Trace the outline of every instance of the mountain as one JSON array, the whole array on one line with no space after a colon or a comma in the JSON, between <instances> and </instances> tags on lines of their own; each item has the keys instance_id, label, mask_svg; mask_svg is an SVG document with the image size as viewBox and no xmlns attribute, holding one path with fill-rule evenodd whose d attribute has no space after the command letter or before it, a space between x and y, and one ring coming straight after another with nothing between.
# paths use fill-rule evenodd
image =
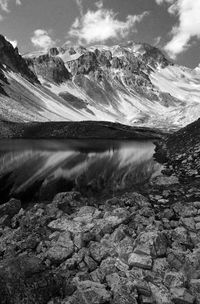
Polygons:
<instances>
[{"instance_id":1,"label":"mountain","mask_svg":"<svg viewBox=\"0 0 200 304\"><path fill-rule=\"evenodd\" d=\"M40 121L79 121L86 120L119 122L124 124L145 126L172 129L176 129L194 121L200 116L200 71L199 67L193 70L172 64L159 49L144 43L135 43L131 41L126 43L110 47L104 45L85 48L81 46L73 47L65 46L51 49L47 52L38 52L26 54L22 57L2 35L0 38L0 119L17 122Z\"/></svg>"}]
</instances>

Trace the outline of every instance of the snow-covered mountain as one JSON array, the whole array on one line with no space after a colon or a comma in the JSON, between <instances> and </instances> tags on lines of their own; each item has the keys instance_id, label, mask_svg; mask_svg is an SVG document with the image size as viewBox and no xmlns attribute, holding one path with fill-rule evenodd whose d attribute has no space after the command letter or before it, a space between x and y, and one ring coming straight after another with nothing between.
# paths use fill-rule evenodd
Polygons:
<instances>
[{"instance_id":1,"label":"snow-covered mountain","mask_svg":"<svg viewBox=\"0 0 200 304\"><path fill-rule=\"evenodd\" d=\"M131 125L142 125L163 128L174 128L183 126L197 119L200 115L200 71L199 67L193 70L172 64L160 50L147 44L143 44L131 42L110 47L102 45L87 48L81 47L70 47L52 48L47 53L39 52L27 54L22 57L3 36L0 36L0 119L16 121L61 121L100 120L115 121Z\"/></svg>"}]
</instances>

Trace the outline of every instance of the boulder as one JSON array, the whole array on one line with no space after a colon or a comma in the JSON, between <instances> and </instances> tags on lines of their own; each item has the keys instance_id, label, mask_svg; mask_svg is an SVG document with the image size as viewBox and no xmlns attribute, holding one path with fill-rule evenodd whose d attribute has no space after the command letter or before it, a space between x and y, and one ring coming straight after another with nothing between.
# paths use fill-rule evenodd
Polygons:
<instances>
[{"instance_id":1,"label":"boulder","mask_svg":"<svg viewBox=\"0 0 200 304\"><path fill-rule=\"evenodd\" d=\"M181 221L183 225L187 230L192 231L196 231L195 222L194 218L192 217L188 218L182 218Z\"/></svg>"},{"instance_id":2,"label":"boulder","mask_svg":"<svg viewBox=\"0 0 200 304\"><path fill-rule=\"evenodd\" d=\"M12 217L20 211L21 207L21 202L19 200L15 199L11 199L10 201L2 205L0 205L0 215L2 216L7 215L11 217Z\"/></svg>"},{"instance_id":3,"label":"boulder","mask_svg":"<svg viewBox=\"0 0 200 304\"><path fill-rule=\"evenodd\" d=\"M67 259L67 258L71 256L74 251L74 245L68 232L63 232L62 234L61 232L57 240L52 240L50 246L47 251L46 253L46 257L55 263L60 263Z\"/></svg>"},{"instance_id":4,"label":"boulder","mask_svg":"<svg viewBox=\"0 0 200 304\"><path fill-rule=\"evenodd\" d=\"M189 284L190 288L190 292L193 296L197 297L196 298L197 303L200 303L200 279L193 279L189 281L191 282Z\"/></svg>"},{"instance_id":5,"label":"boulder","mask_svg":"<svg viewBox=\"0 0 200 304\"><path fill-rule=\"evenodd\" d=\"M63 193L58 193L54 198L52 204L56 205L57 207L65 213L70 214L72 213L75 207L80 207L81 205L80 200L81 196L79 192L61 192Z\"/></svg>"},{"instance_id":6,"label":"boulder","mask_svg":"<svg viewBox=\"0 0 200 304\"><path fill-rule=\"evenodd\" d=\"M186 279L185 275L181 272L168 272L165 274L164 281L164 285L169 288L171 288L184 287L186 283Z\"/></svg>"},{"instance_id":7,"label":"boulder","mask_svg":"<svg viewBox=\"0 0 200 304\"><path fill-rule=\"evenodd\" d=\"M149 271L152 267L152 262L153 264L151 256L142 254L132 253L129 257L128 263L130 266L134 266L144 269L149 269Z\"/></svg>"},{"instance_id":8,"label":"boulder","mask_svg":"<svg viewBox=\"0 0 200 304\"><path fill-rule=\"evenodd\" d=\"M65 303L76 304L102 304L107 303L111 300L111 296L110 292L106 290L105 285L96 282L88 281L84 281L80 282L77 282L77 286L78 290L74 293L72 297L68 298L68 302Z\"/></svg>"},{"instance_id":9,"label":"boulder","mask_svg":"<svg viewBox=\"0 0 200 304\"><path fill-rule=\"evenodd\" d=\"M108 275L106 278L108 285L110 288L112 292L112 302L110 303L117 304L122 304L120 303L127 304L135 304L139 303L137 301L138 294L137 296L136 288L133 283L134 282L129 281L127 278L121 277L116 273L115 273Z\"/></svg>"},{"instance_id":10,"label":"boulder","mask_svg":"<svg viewBox=\"0 0 200 304\"><path fill-rule=\"evenodd\" d=\"M112 247L112 243L111 245L108 241L102 241L101 243L95 242L91 242L89 248L91 257L95 260L95 261L100 262L104 259L109 256L111 256L111 257L116 255L115 248Z\"/></svg>"},{"instance_id":11,"label":"boulder","mask_svg":"<svg viewBox=\"0 0 200 304\"><path fill-rule=\"evenodd\" d=\"M134 250L135 253L138 253L150 255L157 257L161 257L166 255L168 243L167 239L164 233L162 233L155 231L150 231L148 232L144 232L140 233L135 242L136 246Z\"/></svg>"},{"instance_id":12,"label":"boulder","mask_svg":"<svg viewBox=\"0 0 200 304\"><path fill-rule=\"evenodd\" d=\"M149 283L150 288L151 290L152 296L156 304L172 304L171 297L169 292L167 288L161 285L159 286L157 286L151 283Z\"/></svg>"},{"instance_id":13,"label":"boulder","mask_svg":"<svg viewBox=\"0 0 200 304\"><path fill-rule=\"evenodd\" d=\"M167 256L167 260L170 266L171 267L177 270L178 271L179 271L184 267L186 259L186 253L184 251L175 249L171 249L171 251L170 249Z\"/></svg>"},{"instance_id":14,"label":"boulder","mask_svg":"<svg viewBox=\"0 0 200 304\"><path fill-rule=\"evenodd\" d=\"M72 220L65 216L66 215L62 216L56 220L53 221L48 224L48 227L53 231L61 231L65 232L67 231L75 235L79 233L91 231L95 224L93 223L85 223L84 226L81 222Z\"/></svg>"},{"instance_id":15,"label":"boulder","mask_svg":"<svg viewBox=\"0 0 200 304\"><path fill-rule=\"evenodd\" d=\"M170 291L171 291L172 301L176 304L193 304L195 299L195 297L189 293L186 289L187 288L171 288Z\"/></svg>"}]
</instances>

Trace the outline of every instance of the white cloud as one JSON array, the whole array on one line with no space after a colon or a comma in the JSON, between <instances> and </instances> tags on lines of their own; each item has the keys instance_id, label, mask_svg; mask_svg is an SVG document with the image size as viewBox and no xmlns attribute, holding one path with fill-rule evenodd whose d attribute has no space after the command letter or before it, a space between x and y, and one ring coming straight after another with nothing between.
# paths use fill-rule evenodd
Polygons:
<instances>
[{"instance_id":1,"label":"white cloud","mask_svg":"<svg viewBox=\"0 0 200 304\"><path fill-rule=\"evenodd\" d=\"M191 39L194 38L200 39L200 0L156 0L157 4L161 4L165 2L169 4L168 12L171 14L177 15L179 20L177 25L173 27L172 32L171 30L172 39L165 45L165 49L172 58L176 58L176 56L189 48L191 44Z\"/></svg>"},{"instance_id":2,"label":"white cloud","mask_svg":"<svg viewBox=\"0 0 200 304\"><path fill-rule=\"evenodd\" d=\"M32 38L31 37L31 41L35 47L41 49L46 50L51 47L55 44L55 41L53 41L49 34L46 30L40 29L38 29L34 31L34 34Z\"/></svg>"},{"instance_id":3,"label":"white cloud","mask_svg":"<svg viewBox=\"0 0 200 304\"><path fill-rule=\"evenodd\" d=\"M81 15L83 15L83 4L82 0L75 0L76 3L78 7L80 14Z\"/></svg>"},{"instance_id":4,"label":"white cloud","mask_svg":"<svg viewBox=\"0 0 200 304\"><path fill-rule=\"evenodd\" d=\"M157 4L161 5L162 4L165 2L170 3L171 3L175 0L155 0Z\"/></svg>"},{"instance_id":5,"label":"white cloud","mask_svg":"<svg viewBox=\"0 0 200 304\"><path fill-rule=\"evenodd\" d=\"M8 6L9 0L0 0L0 6L1 10L2 10L8 13L9 11Z\"/></svg>"},{"instance_id":6,"label":"white cloud","mask_svg":"<svg viewBox=\"0 0 200 304\"><path fill-rule=\"evenodd\" d=\"M95 2L95 6L99 9L103 8L103 1L100 0L100 1Z\"/></svg>"},{"instance_id":7,"label":"white cloud","mask_svg":"<svg viewBox=\"0 0 200 304\"><path fill-rule=\"evenodd\" d=\"M0 0L0 9L8 13L10 12L9 7L9 3L12 1L14 0L12 0ZM15 0L14 1L16 5L21 5L21 0Z\"/></svg>"},{"instance_id":8,"label":"white cloud","mask_svg":"<svg viewBox=\"0 0 200 304\"><path fill-rule=\"evenodd\" d=\"M160 43L162 39L162 38L163 37L159 36L155 38L154 41L154 46L158 46Z\"/></svg>"},{"instance_id":9,"label":"white cloud","mask_svg":"<svg viewBox=\"0 0 200 304\"><path fill-rule=\"evenodd\" d=\"M125 21L121 21L116 18L117 14L112 11L114 10L108 10L103 8L101 2L97 2L98 8L96 11L89 10L83 15L75 20L71 27L69 32L69 36L77 39L79 43L84 43L103 42L111 38L117 39L120 38L125 38L131 31L136 33L136 23L140 22L149 12L144 12L139 15L128 15Z\"/></svg>"}]
</instances>

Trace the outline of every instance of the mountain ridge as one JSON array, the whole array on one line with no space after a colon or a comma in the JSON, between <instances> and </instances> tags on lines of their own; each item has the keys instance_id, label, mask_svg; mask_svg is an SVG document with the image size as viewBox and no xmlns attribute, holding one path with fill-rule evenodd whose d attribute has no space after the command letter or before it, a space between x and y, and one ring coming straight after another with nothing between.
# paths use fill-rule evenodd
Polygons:
<instances>
[{"instance_id":1,"label":"mountain ridge","mask_svg":"<svg viewBox=\"0 0 200 304\"><path fill-rule=\"evenodd\" d=\"M22 57L3 36L0 36L0 54L2 54L0 65L0 107L2 113L0 119L17 122L40 121L81 121L85 120L118 122L129 125L156 127L163 129L177 129L197 119L200 115L200 73L198 69L191 70L186 68L177 66L167 59L165 55L157 48L145 43L139 43L129 42L115 46L69 47L52 48L45 52L34 54L27 54Z\"/></svg>"}]
</instances>

